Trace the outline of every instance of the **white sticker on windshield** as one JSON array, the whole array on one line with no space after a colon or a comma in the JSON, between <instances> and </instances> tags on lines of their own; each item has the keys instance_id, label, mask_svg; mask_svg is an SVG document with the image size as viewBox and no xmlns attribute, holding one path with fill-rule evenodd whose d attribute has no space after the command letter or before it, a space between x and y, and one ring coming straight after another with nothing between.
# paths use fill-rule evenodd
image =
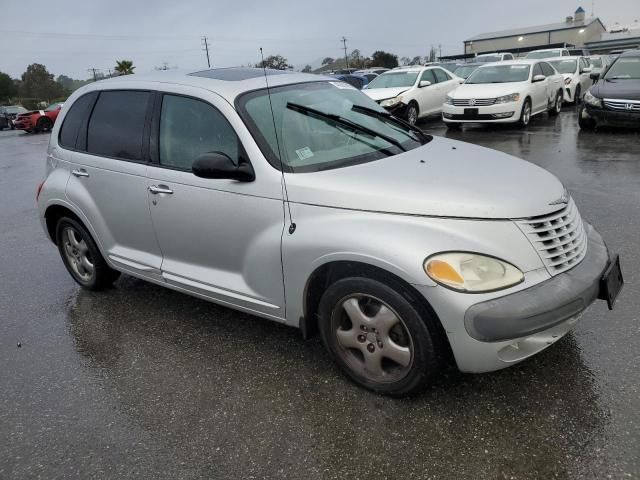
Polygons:
<instances>
[{"instance_id":1,"label":"white sticker on windshield","mask_svg":"<svg viewBox=\"0 0 640 480\"><path fill-rule=\"evenodd\" d=\"M309 158L313 157L314 155L310 148L309 147L306 147L296 150L296 153L300 160L302 161Z\"/></svg>"},{"instance_id":2,"label":"white sticker on windshield","mask_svg":"<svg viewBox=\"0 0 640 480\"><path fill-rule=\"evenodd\" d=\"M340 89L352 89L356 90L356 88L349 84L345 82L341 82L331 81L329 83Z\"/></svg>"}]
</instances>

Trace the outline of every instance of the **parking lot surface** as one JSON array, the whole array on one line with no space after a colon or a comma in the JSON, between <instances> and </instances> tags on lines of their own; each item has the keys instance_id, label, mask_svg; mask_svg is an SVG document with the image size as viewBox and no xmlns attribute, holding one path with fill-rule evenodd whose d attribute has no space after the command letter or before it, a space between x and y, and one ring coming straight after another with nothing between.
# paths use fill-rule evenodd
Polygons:
<instances>
[{"instance_id":1,"label":"parking lot surface","mask_svg":"<svg viewBox=\"0 0 640 480\"><path fill-rule=\"evenodd\" d=\"M620 131L579 132L574 108L567 108L558 118L535 117L527 131L481 126L448 133L437 119L421 124L429 132L497 149L540 165L558 176L571 191L583 215L600 230L612 250L620 252L626 284L613 313L600 301L585 314L573 333L530 360L501 372L466 376L450 368L431 388L414 398L401 400L379 397L348 382L328 359L318 338L303 342L298 331L124 276L108 292L94 293L80 290L65 270L54 245L43 236L35 207L35 187L43 175L47 136L0 131L0 433L0 479L39 478L289 478L594 479L640 478L640 291L638 287L640 264L640 134Z\"/></svg>"}]
</instances>

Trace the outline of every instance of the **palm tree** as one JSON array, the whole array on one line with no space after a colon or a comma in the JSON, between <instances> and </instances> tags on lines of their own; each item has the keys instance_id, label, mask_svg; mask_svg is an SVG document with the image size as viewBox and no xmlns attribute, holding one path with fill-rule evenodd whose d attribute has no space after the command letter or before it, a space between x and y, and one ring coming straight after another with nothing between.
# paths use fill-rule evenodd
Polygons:
<instances>
[{"instance_id":1,"label":"palm tree","mask_svg":"<svg viewBox=\"0 0 640 480\"><path fill-rule=\"evenodd\" d=\"M115 71L120 75L126 75L133 74L136 67L134 65L133 67L133 62L129 60L122 60L120 61L116 61L117 66L116 64Z\"/></svg>"}]
</instances>

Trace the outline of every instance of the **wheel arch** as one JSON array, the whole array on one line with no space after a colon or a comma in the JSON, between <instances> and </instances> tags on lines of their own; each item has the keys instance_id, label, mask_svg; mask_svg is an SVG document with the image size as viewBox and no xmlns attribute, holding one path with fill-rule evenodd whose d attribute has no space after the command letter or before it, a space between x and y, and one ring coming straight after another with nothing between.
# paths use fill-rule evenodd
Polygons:
<instances>
[{"instance_id":1,"label":"wheel arch","mask_svg":"<svg viewBox=\"0 0 640 480\"><path fill-rule=\"evenodd\" d=\"M446 340L446 334L441 322L435 311L427 300L406 280L384 268L360 261L344 260L331 260L319 266L312 272L307 281L304 289L303 316L300 320L300 328L305 339L315 336L318 331L318 309L321 297L328 286L341 279L350 277L363 276L381 281L391 285L410 301L417 303L419 309L423 312L438 320L435 323L442 338Z\"/></svg>"},{"instance_id":2,"label":"wheel arch","mask_svg":"<svg viewBox=\"0 0 640 480\"><path fill-rule=\"evenodd\" d=\"M66 206L58 204L52 204L46 208L44 215L46 229L50 239L57 246L56 231L57 224L60 218L67 216L72 218L79 222L93 235L93 234L84 221L72 210Z\"/></svg>"}]
</instances>

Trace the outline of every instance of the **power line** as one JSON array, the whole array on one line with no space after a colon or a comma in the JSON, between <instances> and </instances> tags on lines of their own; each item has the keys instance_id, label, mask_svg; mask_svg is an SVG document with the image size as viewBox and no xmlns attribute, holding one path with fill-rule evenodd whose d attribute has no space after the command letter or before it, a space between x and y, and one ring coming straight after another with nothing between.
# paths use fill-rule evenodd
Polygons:
<instances>
[{"instance_id":1,"label":"power line","mask_svg":"<svg viewBox=\"0 0 640 480\"><path fill-rule=\"evenodd\" d=\"M347 52L347 45L346 47L347 38L344 37L344 35L341 39L341 40L343 43L344 52L345 58L346 67L348 70L349 66Z\"/></svg>"},{"instance_id":2,"label":"power line","mask_svg":"<svg viewBox=\"0 0 640 480\"><path fill-rule=\"evenodd\" d=\"M208 40L206 36L205 35L202 39L204 43L204 49L206 53L208 68L211 68L209 53L208 42Z\"/></svg>"}]
</instances>

